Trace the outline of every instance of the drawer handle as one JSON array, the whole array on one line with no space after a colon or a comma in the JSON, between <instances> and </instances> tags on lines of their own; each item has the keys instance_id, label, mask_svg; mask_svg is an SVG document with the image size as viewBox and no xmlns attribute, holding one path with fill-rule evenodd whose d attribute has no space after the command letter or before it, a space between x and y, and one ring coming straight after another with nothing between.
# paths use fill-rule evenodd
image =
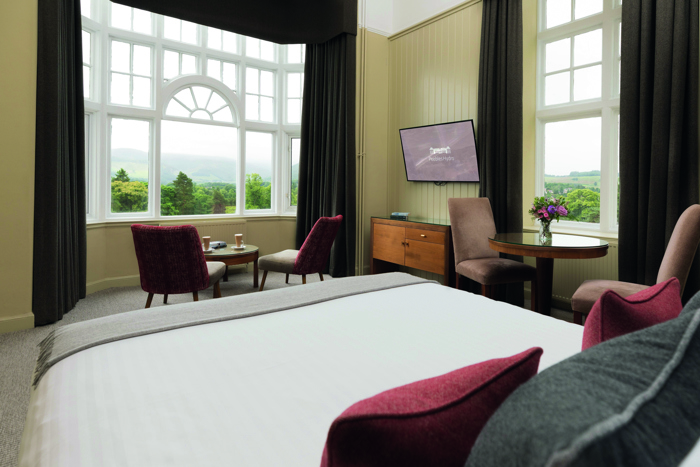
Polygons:
<instances>
[{"instance_id":1,"label":"drawer handle","mask_svg":"<svg viewBox=\"0 0 700 467\"><path fill-rule=\"evenodd\" d=\"M428 237L424 234L421 234L420 236L426 238L424 237Z\"/></svg>"}]
</instances>

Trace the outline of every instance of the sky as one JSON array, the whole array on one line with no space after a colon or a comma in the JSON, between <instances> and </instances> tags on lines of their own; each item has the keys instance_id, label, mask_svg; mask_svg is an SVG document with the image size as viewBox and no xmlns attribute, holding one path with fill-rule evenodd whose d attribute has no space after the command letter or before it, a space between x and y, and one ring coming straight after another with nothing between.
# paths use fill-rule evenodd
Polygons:
<instances>
[{"instance_id":1,"label":"sky","mask_svg":"<svg viewBox=\"0 0 700 467\"><path fill-rule=\"evenodd\" d=\"M583 172L601 169L601 117L590 118L557 122L552 122L545 124L545 175L568 175L573 171Z\"/></svg>"}]
</instances>

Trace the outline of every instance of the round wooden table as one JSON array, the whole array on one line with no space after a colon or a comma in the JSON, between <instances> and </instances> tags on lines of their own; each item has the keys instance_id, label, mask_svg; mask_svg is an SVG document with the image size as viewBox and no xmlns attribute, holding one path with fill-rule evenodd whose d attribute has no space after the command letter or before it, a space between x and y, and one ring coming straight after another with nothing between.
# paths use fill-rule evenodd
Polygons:
<instances>
[{"instance_id":1,"label":"round wooden table","mask_svg":"<svg viewBox=\"0 0 700 467\"><path fill-rule=\"evenodd\" d=\"M553 273L553 262L555 258L564 259L583 259L603 257L607 254L608 242L596 238L561 234L553 234L551 242L541 243L538 232L525 232L521 233L509 233L497 234L489 239L489 245L493 250L511 255L535 257L537 273L537 291L532 291L533 309L540 313L548 315L551 313L551 308Z\"/></svg>"},{"instance_id":2,"label":"round wooden table","mask_svg":"<svg viewBox=\"0 0 700 467\"><path fill-rule=\"evenodd\" d=\"M232 246L228 246L220 249L216 249L209 253L204 253L206 261L216 261L226 263L226 271L223 279L226 283L228 280L228 266L251 263L249 262L254 262L254 271L253 286L258 288L258 266L259 250L258 246L246 244L243 248L239 249Z\"/></svg>"}]
</instances>

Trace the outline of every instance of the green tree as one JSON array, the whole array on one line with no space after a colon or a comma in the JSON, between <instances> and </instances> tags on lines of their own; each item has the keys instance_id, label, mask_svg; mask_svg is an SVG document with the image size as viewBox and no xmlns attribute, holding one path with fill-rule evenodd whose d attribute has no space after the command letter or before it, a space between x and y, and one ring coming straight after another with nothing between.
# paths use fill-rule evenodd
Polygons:
<instances>
[{"instance_id":1,"label":"green tree","mask_svg":"<svg viewBox=\"0 0 700 467\"><path fill-rule=\"evenodd\" d=\"M176 195L175 188L171 185L161 185L161 215L165 215L167 216L174 215L178 215L179 212L176 206Z\"/></svg>"},{"instance_id":2,"label":"green tree","mask_svg":"<svg viewBox=\"0 0 700 467\"><path fill-rule=\"evenodd\" d=\"M195 209L194 188L192 179L181 171L180 171L177 177L172 184L175 191L175 205L180 215L187 215L195 213Z\"/></svg>"},{"instance_id":3,"label":"green tree","mask_svg":"<svg viewBox=\"0 0 700 467\"><path fill-rule=\"evenodd\" d=\"M245 188L246 200L246 209L269 209L271 206L271 184L263 182L262 177L258 174L254 173L252 174L246 174L246 184Z\"/></svg>"},{"instance_id":4,"label":"green tree","mask_svg":"<svg viewBox=\"0 0 700 467\"><path fill-rule=\"evenodd\" d=\"M111 180L112 182L117 181L126 182L130 182L130 178L127 172L122 168L121 168L117 171L115 175Z\"/></svg>"},{"instance_id":5,"label":"green tree","mask_svg":"<svg viewBox=\"0 0 700 467\"><path fill-rule=\"evenodd\" d=\"M291 206L297 206L298 202L298 182L292 182L291 197Z\"/></svg>"},{"instance_id":6,"label":"green tree","mask_svg":"<svg viewBox=\"0 0 700 467\"><path fill-rule=\"evenodd\" d=\"M147 210L148 202L148 186L146 182L113 180L111 183L111 204L112 212L142 212Z\"/></svg>"},{"instance_id":7,"label":"green tree","mask_svg":"<svg viewBox=\"0 0 700 467\"><path fill-rule=\"evenodd\" d=\"M222 214L226 213L226 201L224 196L220 189L214 189L213 194L213 205L212 214Z\"/></svg>"},{"instance_id":8,"label":"green tree","mask_svg":"<svg viewBox=\"0 0 700 467\"><path fill-rule=\"evenodd\" d=\"M600 194L591 190L585 189L578 189L569 193L566 197L569 211L581 222L587 222L596 223L600 222Z\"/></svg>"},{"instance_id":9,"label":"green tree","mask_svg":"<svg viewBox=\"0 0 700 467\"><path fill-rule=\"evenodd\" d=\"M194 214L208 214L212 213L213 204L213 197L210 191L202 188L195 185L194 200Z\"/></svg>"}]
</instances>

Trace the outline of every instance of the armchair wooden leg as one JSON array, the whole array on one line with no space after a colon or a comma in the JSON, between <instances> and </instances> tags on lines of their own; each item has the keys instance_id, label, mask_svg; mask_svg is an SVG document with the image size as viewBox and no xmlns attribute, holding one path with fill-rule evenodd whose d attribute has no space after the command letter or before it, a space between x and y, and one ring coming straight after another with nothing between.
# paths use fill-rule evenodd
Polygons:
<instances>
[{"instance_id":1,"label":"armchair wooden leg","mask_svg":"<svg viewBox=\"0 0 700 467\"><path fill-rule=\"evenodd\" d=\"M320 271L319 273L320 281L324 281L324 278L322 273Z\"/></svg>"},{"instance_id":2,"label":"armchair wooden leg","mask_svg":"<svg viewBox=\"0 0 700 467\"><path fill-rule=\"evenodd\" d=\"M532 279L531 284L531 311L537 311L537 281Z\"/></svg>"},{"instance_id":3,"label":"armchair wooden leg","mask_svg":"<svg viewBox=\"0 0 700 467\"><path fill-rule=\"evenodd\" d=\"M168 294L164 294L163 303L166 304L167 304Z\"/></svg>"},{"instance_id":4,"label":"armchair wooden leg","mask_svg":"<svg viewBox=\"0 0 700 467\"><path fill-rule=\"evenodd\" d=\"M461 274L457 273L455 275L455 288L458 290L460 290L460 275Z\"/></svg>"},{"instance_id":5,"label":"armchair wooden leg","mask_svg":"<svg viewBox=\"0 0 700 467\"><path fill-rule=\"evenodd\" d=\"M493 299L494 291L494 285L483 285L482 283L482 296L486 297L487 298Z\"/></svg>"},{"instance_id":6,"label":"armchair wooden leg","mask_svg":"<svg viewBox=\"0 0 700 467\"><path fill-rule=\"evenodd\" d=\"M194 301L198 301L198 293L199 292L195 291L193 293L193 299Z\"/></svg>"},{"instance_id":7,"label":"armchair wooden leg","mask_svg":"<svg viewBox=\"0 0 700 467\"><path fill-rule=\"evenodd\" d=\"M221 295L220 284L218 280L214 285L213 290L213 298L221 298Z\"/></svg>"},{"instance_id":8,"label":"armchair wooden leg","mask_svg":"<svg viewBox=\"0 0 700 467\"><path fill-rule=\"evenodd\" d=\"M574 323L579 325L583 325L583 315L581 312L573 311L573 321Z\"/></svg>"},{"instance_id":9,"label":"armchair wooden leg","mask_svg":"<svg viewBox=\"0 0 700 467\"><path fill-rule=\"evenodd\" d=\"M285 283L288 284L289 276L289 274L286 274Z\"/></svg>"},{"instance_id":10,"label":"armchair wooden leg","mask_svg":"<svg viewBox=\"0 0 700 467\"><path fill-rule=\"evenodd\" d=\"M150 308L153 298L154 294L153 293L149 293L148 295L146 304L145 308Z\"/></svg>"},{"instance_id":11,"label":"armchair wooden leg","mask_svg":"<svg viewBox=\"0 0 700 467\"><path fill-rule=\"evenodd\" d=\"M306 275L302 275L302 283L305 284L306 284Z\"/></svg>"},{"instance_id":12,"label":"armchair wooden leg","mask_svg":"<svg viewBox=\"0 0 700 467\"><path fill-rule=\"evenodd\" d=\"M268 272L269 271L265 271L267 270L263 271L263 275L259 290L259 291L263 291L263 290Z\"/></svg>"}]
</instances>

